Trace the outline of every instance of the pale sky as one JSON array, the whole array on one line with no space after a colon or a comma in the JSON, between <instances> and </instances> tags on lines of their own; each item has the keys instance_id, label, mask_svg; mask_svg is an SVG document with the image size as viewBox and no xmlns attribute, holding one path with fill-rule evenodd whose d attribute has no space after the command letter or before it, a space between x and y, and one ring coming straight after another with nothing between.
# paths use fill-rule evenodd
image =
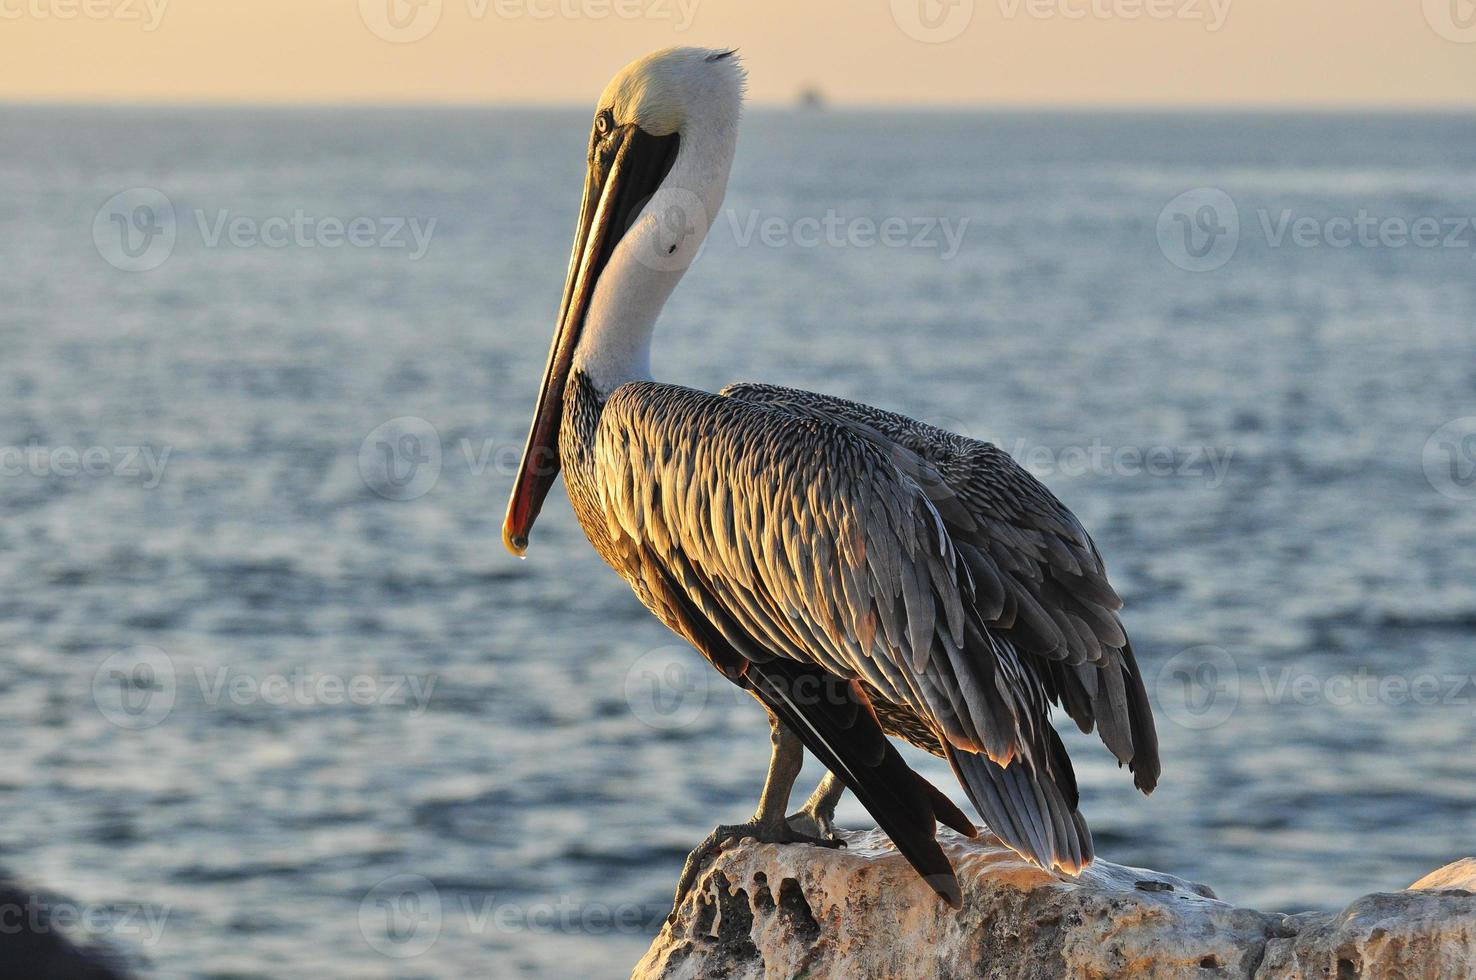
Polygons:
<instances>
[{"instance_id":1,"label":"pale sky","mask_svg":"<svg viewBox=\"0 0 1476 980\"><path fill-rule=\"evenodd\" d=\"M549 103L587 105L619 67L648 50L675 44L739 47L750 71L750 93L757 103L789 103L805 85L815 85L836 103L1359 106L1418 105L1476 107L1476 0L771 0L0 0L0 100Z\"/></svg>"}]
</instances>

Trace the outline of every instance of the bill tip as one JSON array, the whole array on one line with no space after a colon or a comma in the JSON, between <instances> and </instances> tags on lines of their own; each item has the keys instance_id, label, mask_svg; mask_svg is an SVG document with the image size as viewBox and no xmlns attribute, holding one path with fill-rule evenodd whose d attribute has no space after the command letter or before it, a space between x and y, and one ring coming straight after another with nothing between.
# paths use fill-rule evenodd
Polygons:
<instances>
[{"instance_id":1,"label":"bill tip","mask_svg":"<svg viewBox=\"0 0 1476 980\"><path fill-rule=\"evenodd\" d=\"M505 527L503 533L503 542L508 551L515 556L521 559L525 558L528 545L528 538L526 534L518 534Z\"/></svg>"}]
</instances>

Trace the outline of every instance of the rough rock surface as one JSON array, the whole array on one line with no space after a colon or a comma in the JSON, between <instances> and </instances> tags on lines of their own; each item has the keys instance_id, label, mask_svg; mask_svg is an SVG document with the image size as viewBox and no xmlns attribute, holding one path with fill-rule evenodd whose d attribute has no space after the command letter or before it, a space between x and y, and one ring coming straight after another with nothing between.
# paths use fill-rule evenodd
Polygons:
<instances>
[{"instance_id":1,"label":"rough rock surface","mask_svg":"<svg viewBox=\"0 0 1476 980\"><path fill-rule=\"evenodd\" d=\"M876 977L924 980L958 977L1061 978L1325 978L1329 980L1476 977L1476 895L1476 859L1467 859L1420 880L1410 891L1365 896L1335 915L1311 913L1290 916L1237 908L1217 900L1209 888L1167 875L1098 861L1077 880L1044 872L1027 864L987 835L973 842L944 831L940 838L963 887L965 908L955 913L934 897L880 832L844 833L848 848L834 851L801 845L777 846L746 841L725 851L712 863L632 974L640 979Z\"/></svg>"}]
</instances>

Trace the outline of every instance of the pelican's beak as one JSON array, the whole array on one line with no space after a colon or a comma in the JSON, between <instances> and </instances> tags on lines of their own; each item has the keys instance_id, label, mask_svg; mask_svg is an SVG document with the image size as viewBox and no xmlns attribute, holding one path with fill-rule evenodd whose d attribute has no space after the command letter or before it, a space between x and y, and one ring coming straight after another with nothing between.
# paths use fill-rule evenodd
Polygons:
<instances>
[{"instance_id":1,"label":"pelican's beak","mask_svg":"<svg viewBox=\"0 0 1476 980\"><path fill-rule=\"evenodd\" d=\"M592 136L584 195L556 328L525 449L518 469L503 528L503 541L508 550L521 558L527 550L529 534L560 468L558 443L566 384L596 285L618 242L670 170L680 140L677 134L656 137L631 124Z\"/></svg>"}]
</instances>

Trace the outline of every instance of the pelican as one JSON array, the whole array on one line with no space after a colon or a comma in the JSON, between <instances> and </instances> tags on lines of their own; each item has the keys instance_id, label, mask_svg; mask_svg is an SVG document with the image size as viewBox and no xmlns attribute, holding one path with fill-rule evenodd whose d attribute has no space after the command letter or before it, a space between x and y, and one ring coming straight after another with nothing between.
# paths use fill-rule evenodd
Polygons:
<instances>
[{"instance_id":1,"label":"pelican","mask_svg":"<svg viewBox=\"0 0 1476 980\"><path fill-rule=\"evenodd\" d=\"M735 149L745 77L736 52L674 47L640 58L618 73L600 96L589 140L584 194L554 338L503 528L504 545L522 558L541 507L561 471L577 519L595 549L664 624L690 642L720 674L759 700L770 716L772 755L756 812L748 822L718 827L689 857L677 889L677 906L710 856L737 838L834 846L833 811L843 790L851 790L923 879L954 909L962 906L961 886L935 837L939 821L972 838L978 830L953 801L909 767L889 738L900 738L947 760L978 815L1004 844L1040 867L1075 875L1094 858L1070 759L1049 718L1053 705L1100 738L1145 794L1161 773L1148 698L1097 549L1079 521L1051 492L994 446L842 398L770 385L736 383L715 394L651 380L649 354L657 316L697 251L723 200ZM829 771L806 803L791 817L785 812L807 748Z\"/></svg>"}]
</instances>

